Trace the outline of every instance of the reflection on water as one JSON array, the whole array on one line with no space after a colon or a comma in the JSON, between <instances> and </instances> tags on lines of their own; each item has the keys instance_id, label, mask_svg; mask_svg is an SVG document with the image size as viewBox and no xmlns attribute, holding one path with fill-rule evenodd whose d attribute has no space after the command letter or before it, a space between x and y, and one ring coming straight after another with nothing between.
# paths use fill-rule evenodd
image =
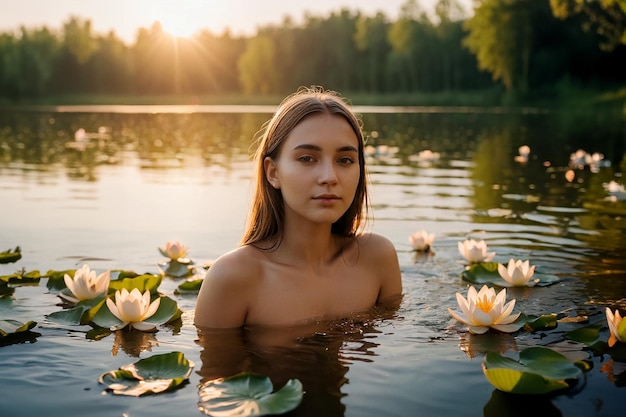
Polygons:
<instances>
[{"instance_id":1,"label":"reflection on water","mask_svg":"<svg viewBox=\"0 0 626 417\"><path fill-rule=\"evenodd\" d=\"M202 349L200 355L202 366L199 372L202 382L246 372L269 376L276 389L280 389L289 380L295 378L301 381L306 392L297 415L302 416L344 416L345 405L340 401L345 394L342 389L349 381L346 375L350 365L356 361L371 362L376 355L376 336L379 332L373 322L348 320L285 328L250 328L231 330L221 330L199 329L198 343Z\"/></svg>"},{"instance_id":2,"label":"reflection on water","mask_svg":"<svg viewBox=\"0 0 626 417\"><path fill-rule=\"evenodd\" d=\"M559 275L561 282L549 287L508 290L508 298L517 298L516 308L528 314L562 313L573 318L586 317L588 323L601 323L604 306L626 309L626 202L608 192L607 182L624 183L624 116L607 113L497 112L400 112L362 108L367 139L373 215L372 230L390 237L398 250L405 290L404 301L393 318L279 332L243 330L215 337L198 336L193 323L194 295L173 294L180 280L166 279L159 289L176 300L184 314L180 329L162 328L155 334L117 333L87 340L88 326L69 329L47 322L45 315L59 308L57 296L40 286L12 288L0 302L0 317L38 321L37 337L27 343L1 346L0 388L17 401L6 408L9 415L109 415L112 409L119 415L197 414L197 393L188 387L170 396L134 402L99 395L98 374L155 353L179 350L198 365L191 387L202 381L247 370L270 375L276 388L295 376L305 384L305 403L291 415L403 416L408 415L516 415L530 408L552 415L615 415L621 410L622 362L607 364L599 357L582 390L565 395L528 401L493 390L482 374L479 362L486 351L513 352L527 346L552 343L562 336L551 333L476 337L458 331L446 308L456 308L455 292L466 293L457 243L468 238L485 239L499 262L528 258L541 273ZM237 245L243 229L251 189L253 138L272 110L265 108L247 112L193 112L179 107L167 112L73 112L66 107L63 112L4 110L0 115L0 251L20 245L24 257L16 264L0 265L0 275L20 270L72 269L87 260L92 269L119 269L156 273L160 256L156 247L173 238L186 243L196 264L204 264ZM436 233L432 252L419 257L412 251L407 237L418 229ZM572 164L569 158L579 149L604 155L604 163L595 166ZM60 374L76 393L69 408L60 407L70 388L55 382ZM520 146L529 146L528 156L520 159Z\"/></svg>"}]
</instances>

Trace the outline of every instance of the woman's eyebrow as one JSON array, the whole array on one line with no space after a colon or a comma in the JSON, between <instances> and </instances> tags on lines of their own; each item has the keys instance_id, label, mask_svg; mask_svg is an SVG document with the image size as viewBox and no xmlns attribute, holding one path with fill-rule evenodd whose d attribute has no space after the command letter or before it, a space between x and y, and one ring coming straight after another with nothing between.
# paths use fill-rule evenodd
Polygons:
<instances>
[{"instance_id":1,"label":"woman's eyebrow","mask_svg":"<svg viewBox=\"0 0 626 417\"><path fill-rule=\"evenodd\" d=\"M301 144L294 147L294 150L303 149L318 151L322 151L322 148L319 146L311 144ZM338 152L357 152L358 154L358 150L356 147L349 145L345 146L343 146L337 149Z\"/></svg>"}]
</instances>

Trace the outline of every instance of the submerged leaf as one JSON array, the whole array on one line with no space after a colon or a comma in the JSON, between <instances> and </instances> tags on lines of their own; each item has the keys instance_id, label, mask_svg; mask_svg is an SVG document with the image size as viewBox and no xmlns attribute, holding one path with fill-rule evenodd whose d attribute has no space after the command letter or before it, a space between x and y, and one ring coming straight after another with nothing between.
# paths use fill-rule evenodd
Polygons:
<instances>
[{"instance_id":1,"label":"submerged leaf","mask_svg":"<svg viewBox=\"0 0 626 417\"><path fill-rule=\"evenodd\" d=\"M470 266L462 272L462 278L466 281L479 285L493 285L502 287L506 287L510 286L500 275L498 271L498 262L481 262L483 263L474 264ZM534 286L548 286L559 282L560 280L557 276L553 275L543 274L535 272L531 281L538 280L534 284Z\"/></svg>"},{"instance_id":2,"label":"submerged leaf","mask_svg":"<svg viewBox=\"0 0 626 417\"><path fill-rule=\"evenodd\" d=\"M164 354L158 354L148 358L142 359L133 364L122 366L118 370L106 372L99 377L98 382L108 386L107 390L117 395L140 396L170 391L180 386L188 379L194 366L193 362L187 360L182 352L171 352Z\"/></svg>"},{"instance_id":3,"label":"submerged leaf","mask_svg":"<svg viewBox=\"0 0 626 417\"><path fill-rule=\"evenodd\" d=\"M291 379L279 390L272 394L273 386L269 377L244 372L228 378L221 378L206 382L200 386L199 391L200 400L198 404L199 410L207 415L215 417L229 416L248 417L281 414L288 412L294 409L302 402L303 390L301 382L296 379Z\"/></svg>"},{"instance_id":4,"label":"submerged leaf","mask_svg":"<svg viewBox=\"0 0 626 417\"><path fill-rule=\"evenodd\" d=\"M587 369L588 367L571 361L561 354L551 349L537 346L526 349L520 352L518 361L493 352L487 353L482 364L483 371L489 382L499 390L519 394L544 394L568 388L571 382L581 377L583 372L580 368Z\"/></svg>"}]
</instances>

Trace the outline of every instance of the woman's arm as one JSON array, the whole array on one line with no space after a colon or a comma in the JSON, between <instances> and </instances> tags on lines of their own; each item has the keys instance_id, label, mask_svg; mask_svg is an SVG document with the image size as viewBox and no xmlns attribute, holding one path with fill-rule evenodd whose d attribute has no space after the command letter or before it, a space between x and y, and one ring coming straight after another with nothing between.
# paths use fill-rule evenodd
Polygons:
<instances>
[{"instance_id":1,"label":"woman's arm","mask_svg":"<svg viewBox=\"0 0 626 417\"><path fill-rule=\"evenodd\" d=\"M366 258L370 260L371 264L380 279L380 288L377 300L377 305L385 305L393 307L397 307L400 303L402 298L402 281L397 252L392 242L382 235L372 234L369 238L368 247Z\"/></svg>"}]
</instances>

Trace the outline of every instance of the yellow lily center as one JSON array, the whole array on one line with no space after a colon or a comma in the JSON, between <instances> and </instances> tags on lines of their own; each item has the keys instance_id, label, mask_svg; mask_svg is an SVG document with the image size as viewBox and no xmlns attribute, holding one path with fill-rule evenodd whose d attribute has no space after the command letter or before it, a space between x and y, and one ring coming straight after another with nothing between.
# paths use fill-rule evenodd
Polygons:
<instances>
[{"instance_id":1,"label":"yellow lily center","mask_svg":"<svg viewBox=\"0 0 626 417\"><path fill-rule=\"evenodd\" d=\"M487 297L489 296L485 295L481 298L477 298L475 305L479 308L484 312L486 313L492 310L494 305L492 297Z\"/></svg>"}]
</instances>

